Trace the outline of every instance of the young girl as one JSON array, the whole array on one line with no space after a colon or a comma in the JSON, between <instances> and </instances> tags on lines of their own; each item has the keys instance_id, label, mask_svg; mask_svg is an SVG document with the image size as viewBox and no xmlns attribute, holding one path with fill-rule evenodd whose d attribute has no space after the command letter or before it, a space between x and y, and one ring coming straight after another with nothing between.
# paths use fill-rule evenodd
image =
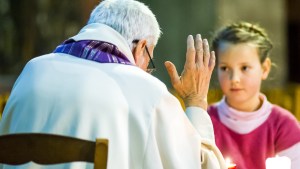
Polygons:
<instances>
[{"instance_id":1,"label":"young girl","mask_svg":"<svg viewBox=\"0 0 300 169\"><path fill-rule=\"evenodd\" d=\"M269 56L272 44L264 30L257 25L244 22L240 22L226 26L217 33L213 40L213 47L216 52L218 77L224 96L222 100L212 105L207 109L212 120L216 139L216 143L225 158L229 158L236 164L238 169L265 169L265 160L269 157L273 157L277 155L290 157L292 164L292 169L299 169L300 165L300 128L297 120L290 112L276 105L270 103L267 99L265 95L260 92L261 81L267 79L271 66L271 61Z\"/></svg>"}]
</instances>

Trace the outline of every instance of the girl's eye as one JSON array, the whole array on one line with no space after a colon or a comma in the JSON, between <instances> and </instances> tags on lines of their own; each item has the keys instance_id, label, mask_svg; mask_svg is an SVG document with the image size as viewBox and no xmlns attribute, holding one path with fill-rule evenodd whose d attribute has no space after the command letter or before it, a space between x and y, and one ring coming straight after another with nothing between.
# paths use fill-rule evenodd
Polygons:
<instances>
[{"instance_id":1,"label":"girl's eye","mask_svg":"<svg viewBox=\"0 0 300 169\"><path fill-rule=\"evenodd\" d=\"M250 69L249 68L248 66L242 66L242 71L246 71Z\"/></svg>"},{"instance_id":2,"label":"girl's eye","mask_svg":"<svg viewBox=\"0 0 300 169\"><path fill-rule=\"evenodd\" d=\"M225 66L221 66L220 69L222 71L227 71L229 69Z\"/></svg>"}]
</instances>

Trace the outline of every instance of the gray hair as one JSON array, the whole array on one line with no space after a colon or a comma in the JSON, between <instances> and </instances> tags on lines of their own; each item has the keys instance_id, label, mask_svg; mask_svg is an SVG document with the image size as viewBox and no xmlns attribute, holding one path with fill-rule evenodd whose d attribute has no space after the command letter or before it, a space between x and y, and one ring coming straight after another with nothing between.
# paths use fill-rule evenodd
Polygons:
<instances>
[{"instance_id":1,"label":"gray hair","mask_svg":"<svg viewBox=\"0 0 300 169\"><path fill-rule=\"evenodd\" d=\"M107 25L111 27L122 35L127 41L131 49L132 47L132 41L135 40L146 39L148 45L156 45L161 33L160 28L155 16L149 8L149 7L142 3L134 0L103 0L92 12L89 19L88 24L95 23L101 23Z\"/></svg>"}]
</instances>

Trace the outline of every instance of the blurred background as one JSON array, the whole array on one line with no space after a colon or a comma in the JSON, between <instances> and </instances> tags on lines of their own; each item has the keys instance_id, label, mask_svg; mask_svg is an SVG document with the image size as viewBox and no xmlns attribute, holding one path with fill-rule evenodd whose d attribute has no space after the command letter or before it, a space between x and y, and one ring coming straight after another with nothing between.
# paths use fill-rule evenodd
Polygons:
<instances>
[{"instance_id":1,"label":"blurred background","mask_svg":"<svg viewBox=\"0 0 300 169\"><path fill-rule=\"evenodd\" d=\"M156 16L161 26L163 34L154 52L155 60L155 64L158 69L153 75L167 84L170 90L172 90L167 73L163 64L165 60L171 60L181 72L185 57L186 43L186 37L190 34L194 34L201 33L203 38L210 40L215 31L222 25L241 20L258 24L265 28L274 44L274 48L271 54L271 58L275 65L273 66L271 76L263 85L263 91L271 102L281 105L289 110L300 120L300 10L300 0L252 0L250 1L240 0L139 0L150 7ZM99 2L98 0L0 0L0 111L1 113L9 94L15 80L28 60L37 56L51 52L55 49L55 47L66 39L76 34L87 22L90 12ZM208 100L212 103L222 98L215 72L212 79Z\"/></svg>"}]
</instances>

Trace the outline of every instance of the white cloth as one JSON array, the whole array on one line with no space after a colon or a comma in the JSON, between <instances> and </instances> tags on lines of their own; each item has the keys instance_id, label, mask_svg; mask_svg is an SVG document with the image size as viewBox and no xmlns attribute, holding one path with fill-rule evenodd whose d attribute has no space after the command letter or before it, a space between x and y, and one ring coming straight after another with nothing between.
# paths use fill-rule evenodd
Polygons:
<instances>
[{"instance_id":1,"label":"white cloth","mask_svg":"<svg viewBox=\"0 0 300 169\"><path fill-rule=\"evenodd\" d=\"M227 169L224 159L221 153L217 147L215 143L214 131L212 122L208 114L205 110L201 109L202 110L196 110L200 108L194 107L188 107L187 106L186 111L187 116L197 131L201 136L202 138L201 142L202 141L201 145L202 145L201 149L202 165L203 168L212 169L216 168Z\"/></svg>"},{"instance_id":2,"label":"white cloth","mask_svg":"<svg viewBox=\"0 0 300 169\"><path fill-rule=\"evenodd\" d=\"M214 131L212 122L208 114L205 110L202 109L202 111L197 111L197 107L187 107L186 109L186 113L189 119L196 129L201 136L201 137L206 139L213 143L215 143Z\"/></svg>"},{"instance_id":3,"label":"white cloth","mask_svg":"<svg viewBox=\"0 0 300 169\"><path fill-rule=\"evenodd\" d=\"M169 93L165 85L159 80L135 66L110 63L99 63L59 53L52 53L31 60L25 67L15 83L4 111L0 126L0 134L32 132L52 133L73 136L84 139L93 140L97 138L105 138L109 139L108 169L201 169L201 138L186 116L179 102L173 95ZM130 51L129 47L126 47L125 40L109 27L98 24L93 24L85 27L74 39L105 40L110 40L122 51ZM55 165L43 168L51 169L70 168L74 169L93 168L92 164L80 162L69 164ZM216 167L210 169L219 168L218 160L208 147L209 156ZM37 169L42 166L30 163L16 168L31 168ZM192 113L204 113L200 108L194 108ZM211 119L201 119L203 125L212 125L206 121ZM14 167L5 166L6 169Z\"/></svg>"}]
</instances>

